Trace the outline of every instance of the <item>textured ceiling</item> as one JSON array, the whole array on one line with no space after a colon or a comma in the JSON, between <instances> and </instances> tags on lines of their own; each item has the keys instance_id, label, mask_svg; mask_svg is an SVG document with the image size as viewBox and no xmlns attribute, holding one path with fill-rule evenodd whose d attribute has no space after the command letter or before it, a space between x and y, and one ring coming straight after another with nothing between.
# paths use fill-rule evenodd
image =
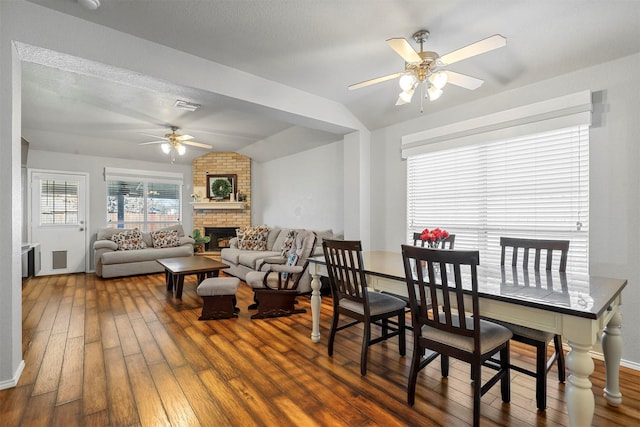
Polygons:
<instances>
[{"instance_id":1,"label":"textured ceiling","mask_svg":"<svg viewBox=\"0 0 640 427\"><path fill-rule=\"evenodd\" d=\"M243 1L167 0L103 1L95 12L83 8L74 0L31 0L35 3L340 103L368 128L372 130L494 94L640 51L640 2L616 0L606 1L439 0L427 1L355 0ZM57 150L102 155L108 143L127 137L132 143L148 141L139 132L162 135L167 124L177 124L198 141L214 145L214 150L246 152L260 161L341 139L339 133L309 129L306 147L282 142L293 136L300 139L306 130L293 123L259 114L219 95L137 76L143 84L137 86L117 81L119 70L74 74L42 64L25 64L23 80L23 131L38 142L44 134L59 134ZM404 37L411 41L411 34L424 27L432 33L424 49L443 54L497 33L507 37L506 47L454 64L449 69L485 80L485 84L474 92L449 85L440 100L425 103L421 114L419 100L399 108L394 105L399 89L395 80L353 91L346 90L350 84L403 70L404 62L384 42L391 37ZM174 112L166 107L181 95L206 107L195 113ZM150 149L133 150L130 156L144 156ZM89 137L99 143L90 147L84 142Z\"/></svg>"}]
</instances>

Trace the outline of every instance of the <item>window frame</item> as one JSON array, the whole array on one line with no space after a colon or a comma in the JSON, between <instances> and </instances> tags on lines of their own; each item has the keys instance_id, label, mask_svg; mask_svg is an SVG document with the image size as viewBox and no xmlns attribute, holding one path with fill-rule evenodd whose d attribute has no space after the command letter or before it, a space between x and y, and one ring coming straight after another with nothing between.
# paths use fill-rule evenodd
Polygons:
<instances>
[{"instance_id":1,"label":"window frame","mask_svg":"<svg viewBox=\"0 0 640 427\"><path fill-rule=\"evenodd\" d=\"M184 178L182 173L159 172L146 170L141 170L114 168L105 168L106 206L105 205L106 223L106 227L121 228L138 228L144 231L152 231L169 226L182 223L184 205L183 200ZM142 184L141 192L142 202L142 219L138 221L128 219L112 221L108 219L111 213L109 211L112 196L109 191L110 182L119 181ZM149 197L149 186L155 184L160 185L164 184L177 185L177 196L178 208L177 219L166 219L150 220L149 215L149 200L154 197Z\"/></svg>"}]
</instances>

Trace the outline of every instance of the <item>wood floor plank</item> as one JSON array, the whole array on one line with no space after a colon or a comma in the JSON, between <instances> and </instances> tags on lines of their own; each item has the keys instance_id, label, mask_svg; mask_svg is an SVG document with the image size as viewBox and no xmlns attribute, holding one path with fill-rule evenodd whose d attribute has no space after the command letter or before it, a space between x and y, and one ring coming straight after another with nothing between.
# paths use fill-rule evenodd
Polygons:
<instances>
[{"instance_id":1,"label":"wood floor plank","mask_svg":"<svg viewBox=\"0 0 640 427\"><path fill-rule=\"evenodd\" d=\"M29 403L30 410L25 412L22 422L22 425L32 427L47 427L53 425L52 422L54 414L56 395L56 391L42 394L32 397ZM8 426L13 424L7 423ZM4 418L2 421L5 422Z\"/></svg>"},{"instance_id":2,"label":"wood floor plank","mask_svg":"<svg viewBox=\"0 0 640 427\"><path fill-rule=\"evenodd\" d=\"M84 352L85 356L84 365L83 385L82 390L83 412L87 415L102 411L106 411L108 406L107 397L107 383L104 359L104 355L101 341L94 341L86 344Z\"/></svg>"},{"instance_id":3,"label":"wood floor plank","mask_svg":"<svg viewBox=\"0 0 640 427\"><path fill-rule=\"evenodd\" d=\"M72 305L71 301L65 303L61 303L58 309L54 323L52 327L52 334L67 333L68 331Z\"/></svg>"},{"instance_id":4,"label":"wood floor plank","mask_svg":"<svg viewBox=\"0 0 640 427\"><path fill-rule=\"evenodd\" d=\"M84 427L106 427L110 425L109 418L109 414L107 410L102 411L93 413L85 415L82 422Z\"/></svg>"},{"instance_id":5,"label":"wood floor plank","mask_svg":"<svg viewBox=\"0 0 640 427\"><path fill-rule=\"evenodd\" d=\"M52 423L53 426L63 426L67 427L82 426L82 406L80 401L74 401L65 404L56 406L54 411L54 415Z\"/></svg>"},{"instance_id":6,"label":"wood floor plank","mask_svg":"<svg viewBox=\"0 0 640 427\"><path fill-rule=\"evenodd\" d=\"M360 376L361 325L339 332L332 358L326 352L332 310L330 298L323 298L320 313L320 343L310 342L311 321L308 296L298 297L298 306L307 309L305 314L271 319L253 320L247 307L252 301L253 291L243 282L236 293L241 310L237 319L198 321L202 302L192 283L185 287L183 298L175 300L166 290L163 274L107 279L97 278L93 273L32 278L23 285L23 342L25 366L18 387L0 391L0 426L62 425L111 426L181 425L224 426L267 425L377 426L384 425L442 425L458 427L469 426L472 416L469 365L452 359L449 378L441 378L438 360L419 373L414 407L406 405L406 385L411 357L412 333L408 333L408 356L399 357L396 339L369 347L368 375ZM566 426L566 385L558 383L555 367L549 374L546 411L535 410L535 379L512 371L512 398L509 404L502 403L498 386L489 390L481 400L481 426ZM604 362L595 359L592 380L595 399L593 426L640 425L640 372L621 367L620 384L624 402L619 408L610 407L602 395L605 379ZM536 357L531 347L513 344L511 357L519 363L532 363Z\"/></svg>"},{"instance_id":7,"label":"wood floor plank","mask_svg":"<svg viewBox=\"0 0 640 427\"><path fill-rule=\"evenodd\" d=\"M126 357L126 365L137 407L141 424L147 426L170 426L170 423L165 412L162 402L155 386L153 379L142 354L138 353Z\"/></svg>"},{"instance_id":8,"label":"wood floor plank","mask_svg":"<svg viewBox=\"0 0 640 427\"><path fill-rule=\"evenodd\" d=\"M60 295L54 295L47 299L47 304L38 324L37 330L51 330L57 314L60 303Z\"/></svg>"},{"instance_id":9,"label":"wood floor plank","mask_svg":"<svg viewBox=\"0 0 640 427\"><path fill-rule=\"evenodd\" d=\"M211 395L215 397L215 401L223 408L223 412L232 418L233 423L239 426L250 425L254 425L254 419L252 414L248 412L244 406L240 401L240 397L232 390L228 386L228 381L221 379L213 370L209 369L199 373L198 376Z\"/></svg>"},{"instance_id":10,"label":"wood floor plank","mask_svg":"<svg viewBox=\"0 0 640 427\"><path fill-rule=\"evenodd\" d=\"M144 319L145 318L136 318L131 321L131 325L133 329L143 354L148 364L158 363L165 360L163 355L148 327Z\"/></svg>"},{"instance_id":11,"label":"wood floor plank","mask_svg":"<svg viewBox=\"0 0 640 427\"><path fill-rule=\"evenodd\" d=\"M100 318L98 312L97 307L88 305L85 309L84 330L84 337L85 343L90 343L101 339Z\"/></svg>"},{"instance_id":12,"label":"wood floor plank","mask_svg":"<svg viewBox=\"0 0 640 427\"><path fill-rule=\"evenodd\" d=\"M45 353L50 336L50 331L45 330L41 330L35 332L24 355L25 367L19 380L18 385L20 386L35 383L39 372L41 363Z\"/></svg>"},{"instance_id":13,"label":"wood floor plank","mask_svg":"<svg viewBox=\"0 0 640 427\"><path fill-rule=\"evenodd\" d=\"M186 365L174 370L175 377L199 420L202 426L225 425L232 425L233 415L231 414L231 418L226 416L221 406L217 403L217 399L208 392L206 388L197 375L190 366Z\"/></svg>"},{"instance_id":14,"label":"wood floor plank","mask_svg":"<svg viewBox=\"0 0 640 427\"><path fill-rule=\"evenodd\" d=\"M18 426L26 413L28 413L31 409L29 396L32 394L32 385L19 386L11 389L0 390L0 420L8 426Z\"/></svg>"},{"instance_id":15,"label":"wood floor plank","mask_svg":"<svg viewBox=\"0 0 640 427\"><path fill-rule=\"evenodd\" d=\"M107 394L110 419L113 424L126 426L131 425L139 421L138 415L128 377L123 355L120 347L104 348L104 358L107 383Z\"/></svg>"},{"instance_id":16,"label":"wood floor plank","mask_svg":"<svg viewBox=\"0 0 640 427\"><path fill-rule=\"evenodd\" d=\"M42 361L34 387L33 394L36 395L50 392L57 389L63 360L66 342L66 333L59 333L50 336Z\"/></svg>"},{"instance_id":17,"label":"wood floor plank","mask_svg":"<svg viewBox=\"0 0 640 427\"><path fill-rule=\"evenodd\" d=\"M310 426L317 425L314 420L310 423L306 422L308 417L306 413L294 404L287 405L283 407L277 405L278 400L284 396L280 393L278 396L267 398L257 389L252 381L243 377L237 377L228 382L229 387L238 395L247 409L252 415L256 424L263 425L293 426L300 425Z\"/></svg>"},{"instance_id":18,"label":"wood floor plank","mask_svg":"<svg viewBox=\"0 0 640 427\"><path fill-rule=\"evenodd\" d=\"M84 323L85 315L85 309L84 305L80 306L72 305L69 322L68 335L69 338L78 337L84 337L84 331L85 321Z\"/></svg>"},{"instance_id":19,"label":"wood floor plank","mask_svg":"<svg viewBox=\"0 0 640 427\"><path fill-rule=\"evenodd\" d=\"M80 336L67 339L58 391L56 405L64 404L75 400L79 400L82 396L83 373L84 365L84 337Z\"/></svg>"},{"instance_id":20,"label":"wood floor plank","mask_svg":"<svg viewBox=\"0 0 640 427\"><path fill-rule=\"evenodd\" d=\"M148 327L155 339L165 358L167 363L173 368L176 368L182 366L186 363L186 360L180 349L171 338L163 324L157 321L147 323Z\"/></svg>"},{"instance_id":21,"label":"wood floor plank","mask_svg":"<svg viewBox=\"0 0 640 427\"><path fill-rule=\"evenodd\" d=\"M101 336L102 340L102 345L105 350L108 349L120 346L120 342L119 337L117 330L113 313L109 311L103 311L99 313L100 323Z\"/></svg>"},{"instance_id":22,"label":"wood floor plank","mask_svg":"<svg viewBox=\"0 0 640 427\"><path fill-rule=\"evenodd\" d=\"M168 417L172 425L177 426L199 426L200 422L191 406L189 401L180 387L169 366L165 363L159 363L150 366L151 375L161 398Z\"/></svg>"},{"instance_id":23,"label":"wood floor plank","mask_svg":"<svg viewBox=\"0 0 640 427\"><path fill-rule=\"evenodd\" d=\"M120 315L114 317L115 324L123 354L125 357L132 354L140 353L141 349L138 341L129 319L128 315L124 314Z\"/></svg>"}]
</instances>

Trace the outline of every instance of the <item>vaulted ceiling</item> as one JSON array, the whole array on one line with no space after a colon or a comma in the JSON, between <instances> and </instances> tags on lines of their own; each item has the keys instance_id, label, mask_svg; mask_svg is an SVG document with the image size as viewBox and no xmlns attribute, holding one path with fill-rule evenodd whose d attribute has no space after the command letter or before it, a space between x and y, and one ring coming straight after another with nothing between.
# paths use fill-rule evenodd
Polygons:
<instances>
[{"instance_id":1,"label":"vaulted ceiling","mask_svg":"<svg viewBox=\"0 0 640 427\"><path fill-rule=\"evenodd\" d=\"M640 48L640 2L616 0L612 1L436 0L426 1L360 0L284 1L212 0L147 0L125 1L101 0L99 9L89 11L74 0L30 0L37 4L138 37L343 105L364 127L373 130L497 93L639 52ZM167 160L156 146L138 146L153 139L149 135L164 136L169 125L177 125L197 141L212 145L214 151L235 151L263 161L339 140L346 129L319 127L261 111L226 96L144 76L135 77L145 84L131 85L131 73L79 73L41 61L23 62L23 135L35 148L91 155L110 155L156 161ZM441 99L431 102L415 95L412 104L394 106L400 90L395 79L349 92L349 84L404 70L404 62L386 43L387 38L404 37L418 50L411 37L415 30L428 29L431 35L424 48L444 54L497 33L507 38L507 46L451 65L448 69L484 80L484 85L473 91L447 84ZM195 113L173 108L176 98L202 104ZM205 151L188 147L188 155L179 161L187 163Z\"/></svg>"}]
</instances>

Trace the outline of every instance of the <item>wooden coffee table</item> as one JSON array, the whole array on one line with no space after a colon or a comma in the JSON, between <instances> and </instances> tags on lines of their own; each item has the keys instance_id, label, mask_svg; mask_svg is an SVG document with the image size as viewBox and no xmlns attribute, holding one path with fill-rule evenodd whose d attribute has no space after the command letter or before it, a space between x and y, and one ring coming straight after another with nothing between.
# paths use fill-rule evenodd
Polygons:
<instances>
[{"instance_id":1,"label":"wooden coffee table","mask_svg":"<svg viewBox=\"0 0 640 427\"><path fill-rule=\"evenodd\" d=\"M186 257L179 257L158 259L157 262L163 266L165 270L165 278L168 291L173 291L174 298L181 298L185 275L197 274L198 284L207 277L218 277L219 271L229 267L227 264L205 257L195 256L188 256Z\"/></svg>"}]
</instances>

